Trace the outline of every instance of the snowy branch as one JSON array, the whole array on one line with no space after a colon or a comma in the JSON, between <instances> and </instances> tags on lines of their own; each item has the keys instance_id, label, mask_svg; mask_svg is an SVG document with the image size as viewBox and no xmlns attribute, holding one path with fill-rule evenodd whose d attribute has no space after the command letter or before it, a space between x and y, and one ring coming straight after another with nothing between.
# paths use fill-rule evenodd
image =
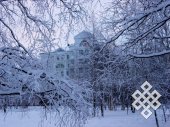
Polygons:
<instances>
[{"instance_id":1,"label":"snowy branch","mask_svg":"<svg viewBox=\"0 0 170 127\"><path fill-rule=\"evenodd\" d=\"M159 53L146 54L148 55L140 54L131 54L129 55L135 58L147 58L160 56L168 54L170 54L170 50L165 50L167 51L157 52Z\"/></svg>"}]
</instances>

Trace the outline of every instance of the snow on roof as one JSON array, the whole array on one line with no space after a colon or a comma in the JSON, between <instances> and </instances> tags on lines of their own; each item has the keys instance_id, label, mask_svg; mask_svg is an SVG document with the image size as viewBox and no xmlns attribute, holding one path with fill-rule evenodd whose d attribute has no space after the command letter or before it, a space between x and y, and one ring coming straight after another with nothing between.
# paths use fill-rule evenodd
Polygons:
<instances>
[{"instance_id":1,"label":"snow on roof","mask_svg":"<svg viewBox=\"0 0 170 127\"><path fill-rule=\"evenodd\" d=\"M58 48L58 49L53 52L62 52L66 51L62 48Z\"/></svg>"},{"instance_id":2,"label":"snow on roof","mask_svg":"<svg viewBox=\"0 0 170 127\"><path fill-rule=\"evenodd\" d=\"M93 33L92 35L91 33L84 30L78 34L73 38L76 39L81 39L92 38L93 37Z\"/></svg>"},{"instance_id":3,"label":"snow on roof","mask_svg":"<svg viewBox=\"0 0 170 127\"><path fill-rule=\"evenodd\" d=\"M52 52L45 52L39 54L41 55L51 55L57 53L64 52L65 50L63 48L59 48L54 51Z\"/></svg>"}]
</instances>

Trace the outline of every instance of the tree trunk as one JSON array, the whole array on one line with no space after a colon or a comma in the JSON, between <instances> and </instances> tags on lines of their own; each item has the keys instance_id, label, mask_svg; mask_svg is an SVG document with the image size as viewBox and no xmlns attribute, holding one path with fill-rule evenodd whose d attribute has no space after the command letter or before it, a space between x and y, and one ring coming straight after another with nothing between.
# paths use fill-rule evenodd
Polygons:
<instances>
[{"instance_id":1,"label":"tree trunk","mask_svg":"<svg viewBox=\"0 0 170 127\"><path fill-rule=\"evenodd\" d=\"M132 113L135 113L135 109L131 104L131 109Z\"/></svg>"},{"instance_id":2,"label":"tree trunk","mask_svg":"<svg viewBox=\"0 0 170 127\"><path fill-rule=\"evenodd\" d=\"M96 98L94 93L93 95L93 115L95 118L96 114Z\"/></svg>"},{"instance_id":3,"label":"tree trunk","mask_svg":"<svg viewBox=\"0 0 170 127\"><path fill-rule=\"evenodd\" d=\"M164 118L165 123L167 121L166 118L164 106L162 106L162 107Z\"/></svg>"},{"instance_id":4,"label":"tree trunk","mask_svg":"<svg viewBox=\"0 0 170 127\"><path fill-rule=\"evenodd\" d=\"M129 108L128 103L126 107L127 107L127 114L128 116Z\"/></svg>"},{"instance_id":5,"label":"tree trunk","mask_svg":"<svg viewBox=\"0 0 170 127\"><path fill-rule=\"evenodd\" d=\"M156 123L157 127L159 127L159 124L157 114L156 110L154 110L154 112Z\"/></svg>"},{"instance_id":6,"label":"tree trunk","mask_svg":"<svg viewBox=\"0 0 170 127\"><path fill-rule=\"evenodd\" d=\"M113 100L111 95L109 99L110 101L110 109L112 112L113 108Z\"/></svg>"},{"instance_id":7,"label":"tree trunk","mask_svg":"<svg viewBox=\"0 0 170 127\"><path fill-rule=\"evenodd\" d=\"M101 115L103 118L104 114L104 107L102 99L101 100L101 106L100 104L101 111Z\"/></svg>"}]
</instances>

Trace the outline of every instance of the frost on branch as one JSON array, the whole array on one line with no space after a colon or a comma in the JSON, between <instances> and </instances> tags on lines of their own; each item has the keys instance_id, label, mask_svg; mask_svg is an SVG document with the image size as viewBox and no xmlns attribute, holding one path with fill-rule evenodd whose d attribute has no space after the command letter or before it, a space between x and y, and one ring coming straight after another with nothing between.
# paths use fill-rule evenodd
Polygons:
<instances>
[{"instance_id":1,"label":"frost on branch","mask_svg":"<svg viewBox=\"0 0 170 127\"><path fill-rule=\"evenodd\" d=\"M60 108L65 108L69 109L74 112L80 111L79 112L79 113L83 112L84 115L88 113L88 107L90 106L89 99L91 93L88 89L78 85L74 82L70 80L60 80L53 76L46 73L38 62L38 60L29 56L21 49L17 47L2 47L0 50L0 99L3 104L5 108L9 106L45 106L45 108L50 109L54 109L58 110Z\"/></svg>"}]
</instances>

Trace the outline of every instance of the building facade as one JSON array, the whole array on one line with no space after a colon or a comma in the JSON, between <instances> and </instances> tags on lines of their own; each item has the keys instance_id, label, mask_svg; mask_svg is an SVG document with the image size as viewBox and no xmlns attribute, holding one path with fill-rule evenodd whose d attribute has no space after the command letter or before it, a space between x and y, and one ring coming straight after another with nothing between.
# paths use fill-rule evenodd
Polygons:
<instances>
[{"instance_id":1,"label":"building facade","mask_svg":"<svg viewBox=\"0 0 170 127\"><path fill-rule=\"evenodd\" d=\"M69 45L67 50L60 48L53 52L47 53L41 53L40 56L44 67L48 73L52 73L56 75L57 77L62 78L69 78L77 80L89 80L90 76L90 62L91 46L93 39L93 35L90 33L86 31L83 31L74 37L75 43L70 45Z\"/></svg>"}]
</instances>

